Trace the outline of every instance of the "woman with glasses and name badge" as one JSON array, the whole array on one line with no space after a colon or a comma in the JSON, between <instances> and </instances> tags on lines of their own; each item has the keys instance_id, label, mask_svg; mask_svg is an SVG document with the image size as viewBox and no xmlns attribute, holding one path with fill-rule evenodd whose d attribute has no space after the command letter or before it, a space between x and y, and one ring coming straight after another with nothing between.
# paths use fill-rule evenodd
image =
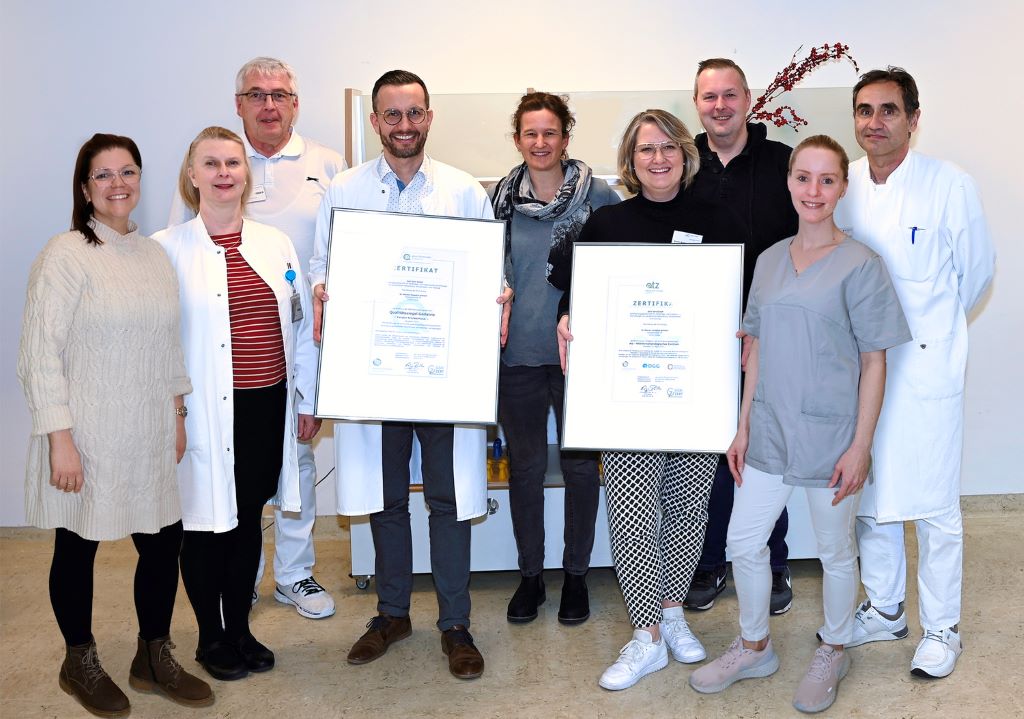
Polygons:
<instances>
[{"instance_id":1,"label":"woman with glasses and name badge","mask_svg":"<svg viewBox=\"0 0 1024 719\"><path fill-rule=\"evenodd\" d=\"M249 609L262 543L261 515L264 504L275 496L285 512L300 509L296 439L312 439L321 424L312 417L318 353L313 343L310 293L291 241L277 229L243 218L243 208L252 186L243 140L221 127L208 127L191 143L179 174L179 195L198 216L154 235L169 255L180 280L185 360L194 388L187 421L190 443L178 470L185 530L181 554L182 578L199 626L197 660L211 676L226 681L274 668L275 654L256 639L249 628ZM298 390L298 411L292 406Z\"/></svg>"},{"instance_id":2,"label":"woman with glasses and name badge","mask_svg":"<svg viewBox=\"0 0 1024 719\"><path fill-rule=\"evenodd\" d=\"M519 555L521 583L508 605L507 620L516 624L534 620L546 598L542 572L544 565L544 483L548 462L547 419L553 404L560 437L565 377L558 364L558 348L552 325L562 293L547 282L548 258L553 247L569 249L594 209L619 202L619 197L603 180L593 177L589 167L566 153L575 119L563 97L543 92L524 94L512 118L513 140L524 160L490 190L495 217L506 222L506 255L511 263L507 273L517 292L502 356L499 380L499 418L509 446L510 470L509 493L513 529ZM597 457L585 453L561 452L561 469L565 486L563 569L565 573L557 619L564 624L580 624L590 616L586 579L594 537L599 495Z\"/></svg>"},{"instance_id":3,"label":"woman with glasses and name badge","mask_svg":"<svg viewBox=\"0 0 1024 719\"><path fill-rule=\"evenodd\" d=\"M128 137L97 133L80 148L74 171L71 231L52 237L34 263L29 279L18 367L33 422L26 478L26 516L30 524L56 530L49 579L50 601L66 646L58 685L91 713L111 718L129 715L129 699L101 666L92 627L94 561L99 542L131 536L139 555L134 580L134 598L139 627L137 650L129 671L129 684L138 691L159 691L180 704L199 707L214 703L209 685L186 672L174 658L169 633L178 580L178 557L182 539L181 511L175 469L186 447L183 396L192 391L182 355L177 280L166 255L157 243L140 234L129 216L140 200L142 163L137 145Z\"/></svg>"},{"instance_id":4,"label":"woman with glasses and name badge","mask_svg":"<svg viewBox=\"0 0 1024 719\"><path fill-rule=\"evenodd\" d=\"M618 658L600 677L600 686L615 691L633 686L642 677L667 666L669 655L683 664L702 661L707 656L701 642L692 634L683 616L682 603L701 551L707 517L707 503L717 462L716 453L602 452L611 545L617 574L634 630L632 639L623 647ZM679 119L664 110L652 109L636 114L628 125L618 148L618 170L626 188L637 195L623 202L596 210L579 235L579 242L728 242L736 233L726 217L687 191L699 168L699 156L691 134ZM550 282L565 291L558 310L557 336L563 370L570 333L569 304L572 260L571 247L552 248Z\"/></svg>"}]
</instances>

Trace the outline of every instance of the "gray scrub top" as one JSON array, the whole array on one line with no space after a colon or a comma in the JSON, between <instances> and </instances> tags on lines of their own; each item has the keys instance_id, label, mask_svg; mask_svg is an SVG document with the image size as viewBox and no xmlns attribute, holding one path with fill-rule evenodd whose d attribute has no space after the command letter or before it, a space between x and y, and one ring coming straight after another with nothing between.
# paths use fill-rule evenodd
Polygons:
<instances>
[{"instance_id":1,"label":"gray scrub top","mask_svg":"<svg viewBox=\"0 0 1024 719\"><path fill-rule=\"evenodd\" d=\"M752 404L746 462L761 471L782 476L785 484L826 488L836 463L852 442L856 429L861 353L886 349L913 339L882 258L864 245L847 236L832 252L797 275L789 251L793 237L777 242L758 257L742 330L759 339L758 381Z\"/></svg>"}]
</instances>

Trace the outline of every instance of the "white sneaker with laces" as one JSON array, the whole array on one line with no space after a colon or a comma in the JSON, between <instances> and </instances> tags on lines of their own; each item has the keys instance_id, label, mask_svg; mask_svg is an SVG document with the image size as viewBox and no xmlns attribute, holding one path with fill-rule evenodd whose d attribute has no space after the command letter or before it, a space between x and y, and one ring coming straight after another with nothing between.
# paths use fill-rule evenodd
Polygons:
<instances>
[{"instance_id":1,"label":"white sneaker with laces","mask_svg":"<svg viewBox=\"0 0 1024 719\"><path fill-rule=\"evenodd\" d=\"M654 642L651 634L647 630L636 629L633 634L633 639L623 647L617 660L600 676L599 685L603 688L616 691L631 687L642 677L666 667L668 663L668 653L665 640Z\"/></svg>"},{"instance_id":2,"label":"white sneaker with laces","mask_svg":"<svg viewBox=\"0 0 1024 719\"><path fill-rule=\"evenodd\" d=\"M905 612L901 602L899 616L892 620L883 616L871 605L870 600L865 600L856 611L854 618L853 636L851 640L845 643L845 647L856 647L870 642L898 640L906 638L909 634ZM816 635L819 641L823 641L824 627L823 625Z\"/></svg>"},{"instance_id":3,"label":"white sneaker with laces","mask_svg":"<svg viewBox=\"0 0 1024 719\"><path fill-rule=\"evenodd\" d=\"M917 676L928 678L942 678L951 674L962 651L961 635L951 629L945 629L941 631L925 630L924 635L917 648L911 663L911 673Z\"/></svg>"},{"instance_id":4,"label":"white sneaker with laces","mask_svg":"<svg viewBox=\"0 0 1024 719\"><path fill-rule=\"evenodd\" d=\"M280 584L276 584L275 598L278 602L294 605L301 616L312 619L320 619L332 616L335 612L335 603L331 595L311 576L288 587Z\"/></svg>"},{"instance_id":5,"label":"white sneaker with laces","mask_svg":"<svg viewBox=\"0 0 1024 719\"><path fill-rule=\"evenodd\" d=\"M659 626L662 637L674 659L682 663L695 663L706 659L706 650L700 641L691 631L683 615L683 607L669 607L663 609L663 620Z\"/></svg>"}]
</instances>

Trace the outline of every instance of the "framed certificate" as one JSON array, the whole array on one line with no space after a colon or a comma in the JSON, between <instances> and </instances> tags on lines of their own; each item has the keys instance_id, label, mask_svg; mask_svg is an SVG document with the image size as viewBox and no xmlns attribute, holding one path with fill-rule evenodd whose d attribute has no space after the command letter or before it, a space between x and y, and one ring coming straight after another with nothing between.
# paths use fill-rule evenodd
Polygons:
<instances>
[{"instance_id":1,"label":"framed certificate","mask_svg":"<svg viewBox=\"0 0 1024 719\"><path fill-rule=\"evenodd\" d=\"M564 412L563 447L567 449L680 452L685 451L725 452L737 429L740 386L740 341L735 337L741 321L743 245L697 244L577 243L574 248L570 324L573 341L569 343Z\"/></svg>"},{"instance_id":2,"label":"framed certificate","mask_svg":"<svg viewBox=\"0 0 1024 719\"><path fill-rule=\"evenodd\" d=\"M325 285L330 300L325 302L315 415L339 419L495 424L501 307L495 301L503 289L504 222L334 208L332 214Z\"/></svg>"}]
</instances>

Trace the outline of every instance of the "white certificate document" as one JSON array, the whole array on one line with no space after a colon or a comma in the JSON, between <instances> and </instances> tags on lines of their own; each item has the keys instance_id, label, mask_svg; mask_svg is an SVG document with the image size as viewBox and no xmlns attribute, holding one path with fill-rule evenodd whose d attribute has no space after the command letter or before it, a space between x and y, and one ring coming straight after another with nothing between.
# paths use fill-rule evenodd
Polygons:
<instances>
[{"instance_id":1,"label":"white certificate document","mask_svg":"<svg viewBox=\"0 0 1024 719\"><path fill-rule=\"evenodd\" d=\"M743 245L707 244L578 243L574 250L569 326L573 336L567 360L563 448L592 450L724 452L735 435L739 407L741 342L735 337L741 321Z\"/></svg>"},{"instance_id":2,"label":"white certificate document","mask_svg":"<svg viewBox=\"0 0 1024 719\"><path fill-rule=\"evenodd\" d=\"M375 299L368 360L370 373L432 378L447 377L455 265L463 260L460 253L437 251L419 247L404 247L393 264L381 297Z\"/></svg>"},{"instance_id":3,"label":"white certificate document","mask_svg":"<svg viewBox=\"0 0 1024 719\"><path fill-rule=\"evenodd\" d=\"M341 209L333 209L325 285L330 299L325 302L315 415L334 419L496 424L497 375L500 358L500 307L495 300L503 291L504 223L498 221Z\"/></svg>"},{"instance_id":4,"label":"white certificate document","mask_svg":"<svg viewBox=\"0 0 1024 719\"><path fill-rule=\"evenodd\" d=\"M612 301L614 312L610 317L615 327L607 334L610 344L606 351L612 377L613 400L617 402L683 402L689 399L690 374L687 370L693 331L692 309L688 313L682 294L671 277L649 272L643 276L609 278L609 297Z\"/></svg>"}]
</instances>

